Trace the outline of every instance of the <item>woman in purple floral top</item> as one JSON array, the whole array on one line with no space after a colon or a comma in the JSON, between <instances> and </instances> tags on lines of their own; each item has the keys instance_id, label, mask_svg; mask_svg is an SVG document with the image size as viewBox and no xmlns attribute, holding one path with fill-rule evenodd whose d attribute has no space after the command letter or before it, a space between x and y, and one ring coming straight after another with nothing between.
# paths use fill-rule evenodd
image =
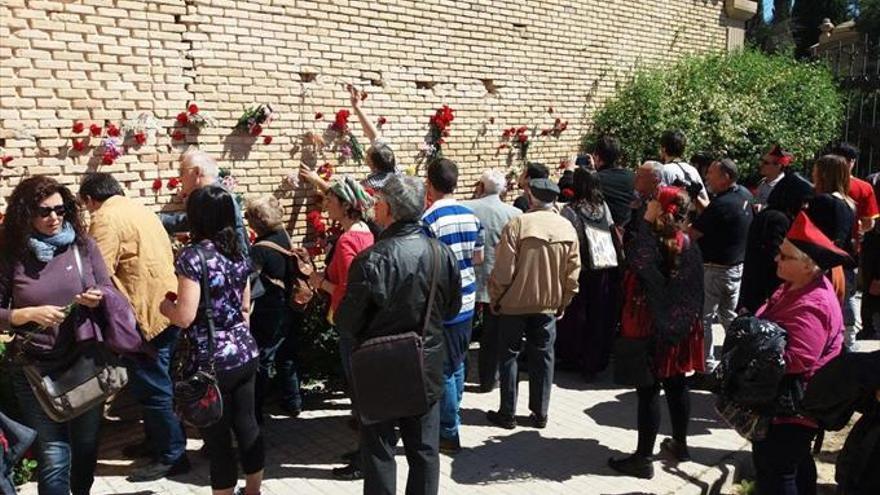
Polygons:
<instances>
[{"instance_id":1,"label":"woman in purple floral top","mask_svg":"<svg viewBox=\"0 0 880 495\"><path fill-rule=\"evenodd\" d=\"M248 328L248 303L250 296L248 277L250 266L237 241L234 199L226 190L217 186L207 186L193 191L187 202L187 211L193 242L180 253L175 264L178 277L177 299L167 298L159 309L174 324L185 329L182 338L194 339L204 357L208 351L209 330L203 315L198 315L203 268L197 251L202 251L206 260L211 305L214 310L215 337L213 358L223 402L223 416L215 425L201 429L210 460L211 485L215 495L233 495L238 474L230 433L235 433L239 459L246 476L245 494L259 494L262 479L264 460L264 445L255 414L254 391L258 350Z\"/></svg>"}]
</instances>

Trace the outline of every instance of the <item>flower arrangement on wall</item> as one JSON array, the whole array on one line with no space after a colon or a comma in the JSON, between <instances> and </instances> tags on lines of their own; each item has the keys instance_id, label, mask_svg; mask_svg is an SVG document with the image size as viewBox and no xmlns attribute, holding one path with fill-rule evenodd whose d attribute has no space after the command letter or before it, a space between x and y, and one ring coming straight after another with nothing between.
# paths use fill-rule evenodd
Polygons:
<instances>
[{"instance_id":1,"label":"flower arrangement on wall","mask_svg":"<svg viewBox=\"0 0 880 495\"><path fill-rule=\"evenodd\" d=\"M351 131L348 122L351 115L350 111L346 109L342 109L335 113L334 120L325 130L322 137L322 144L337 155L337 160L340 165L350 160L358 164L362 164L364 157L364 151L362 146Z\"/></svg>"},{"instance_id":2,"label":"flower arrangement on wall","mask_svg":"<svg viewBox=\"0 0 880 495\"><path fill-rule=\"evenodd\" d=\"M416 158L416 163L415 172L418 173L418 167L425 162L443 157L442 148L450 134L450 128L451 124L454 120L454 110L450 107L446 105L442 105L442 107L436 110L434 114L430 117L428 131L423 142L420 147L419 153Z\"/></svg>"},{"instance_id":3,"label":"flower arrangement on wall","mask_svg":"<svg viewBox=\"0 0 880 495\"><path fill-rule=\"evenodd\" d=\"M149 113L144 112L140 114L137 118L128 120L123 123L122 128L125 136L125 140L133 140L137 146L141 146L145 144L151 136L155 136L158 131L162 128L161 123Z\"/></svg>"},{"instance_id":4,"label":"flower arrangement on wall","mask_svg":"<svg viewBox=\"0 0 880 495\"><path fill-rule=\"evenodd\" d=\"M254 107L247 108L239 119L234 128L239 131L244 132L253 137L257 137L261 135L266 127L270 124L273 118L274 114L270 105L260 104Z\"/></svg>"}]
</instances>

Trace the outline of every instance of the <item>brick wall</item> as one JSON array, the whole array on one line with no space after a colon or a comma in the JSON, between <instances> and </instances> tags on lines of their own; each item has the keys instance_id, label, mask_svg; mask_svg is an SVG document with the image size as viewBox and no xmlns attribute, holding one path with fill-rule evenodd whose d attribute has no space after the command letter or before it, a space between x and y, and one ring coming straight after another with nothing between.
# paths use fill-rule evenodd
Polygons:
<instances>
[{"instance_id":1,"label":"brick wall","mask_svg":"<svg viewBox=\"0 0 880 495\"><path fill-rule=\"evenodd\" d=\"M445 154L463 167L462 187L467 189L484 167L506 167L506 153L495 153L504 127L550 128L556 116L570 123L559 139L535 137L529 156L553 166L574 154L595 110L612 94L615 86L639 64L661 64L688 52L725 49L730 25L719 0L632 1L628 0L467 1L351 0L149 0L0 0L0 143L14 159L2 169L0 209L14 186L27 174L48 173L73 186L84 171L96 168L114 173L133 195L156 207L174 207L170 191L152 192L153 179L174 177L177 158L186 146L197 146L213 154L236 175L244 195L278 194L284 196L293 221L312 199L306 190L283 191L282 178L300 162L298 147L305 131L323 131L335 111L348 105L344 83L355 83L370 93L363 106L373 118L387 117L383 134L392 141L400 164L411 165L425 134L429 115L443 103L457 111ZM142 146L132 146L111 166L101 165L100 150L80 154L71 150L73 121L117 124L147 111L161 121L163 129ZM279 115L265 131L274 138L270 145L230 130L246 105L270 104ZM185 144L171 140L175 118L193 100L219 124L187 137ZM365 171L345 166L341 171L363 175ZM315 122L314 112L325 113L325 121Z\"/></svg>"}]
</instances>

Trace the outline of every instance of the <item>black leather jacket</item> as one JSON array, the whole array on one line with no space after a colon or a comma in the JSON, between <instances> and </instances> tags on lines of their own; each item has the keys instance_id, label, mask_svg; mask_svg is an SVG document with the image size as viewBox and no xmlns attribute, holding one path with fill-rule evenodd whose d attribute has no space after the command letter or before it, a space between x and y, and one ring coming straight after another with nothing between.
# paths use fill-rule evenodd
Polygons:
<instances>
[{"instance_id":1,"label":"black leather jacket","mask_svg":"<svg viewBox=\"0 0 880 495\"><path fill-rule=\"evenodd\" d=\"M461 292L460 273L456 256L446 245L425 236L420 222L395 222L382 232L377 243L357 255L350 267L346 293L335 315L337 330L354 338L359 343L370 338L422 330L433 270L432 243L438 243L441 260L437 289L424 344L424 365L429 403L438 400L443 393L442 378L444 356L443 321L457 316L461 305Z\"/></svg>"}]
</instances>

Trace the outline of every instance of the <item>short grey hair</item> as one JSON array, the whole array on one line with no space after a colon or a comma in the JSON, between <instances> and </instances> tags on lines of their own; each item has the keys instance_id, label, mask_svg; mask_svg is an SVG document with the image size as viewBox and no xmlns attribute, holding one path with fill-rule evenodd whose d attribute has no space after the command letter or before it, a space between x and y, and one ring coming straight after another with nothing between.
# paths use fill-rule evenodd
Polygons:
<instances>
[{"instance_id":1,"label":"short grey hair","mask_svg":"<svg viewBox=\"0 0 880 495\"><path fill-rule=\"evenodd\" d=\"M501 171L494 169L490 169L483 172L480 180L483 185L484 191L487 194L502 194L505 192L507 185L507 181L505 176Z\"/></svg>"},{"instance_id":2,"label":"short grey hair","mask_svg":"<svg viewBox=\"0 0 880 495\"><path fill-rule=\"evenodd\" d=\"M663 164L657 161L652 160L648 160L643 163L639 168L649 170L653 176L654 176L658 183L665 185L664 180L663 168Z\"/></svg>"},{"instance_id":3,"label":"short grey hair","mask_svg":"<svg viewBox=\"0 0 880 495\"><path fill-rule=\"evenodd\" d=\"M278 199L273 196L264 196L251 199L247 202L246 216L254 229L260 234L264 234L282 227L284 212Z\"/></svg>"},{"instance_id":4,"label":"short grey hair","mask_svg":"<svg viewBox=\"0 0 880 495\"><path fill-rule=\"evenodd\" d=\"M379 192L380 195L389 206L391 217L396 221L410 221L419 220L424 212L425 190L424 182L414 177L392 175L385 183Z\"/></svg>"},{"instance_id":5,"label":"short grey hair","mask_svg":"<svg viewBox=\"0 0 880 495\"><path fill-rule=\"evenodd\" d=\"M191 150L193 151L188 151L182 155L180 162L183 165L187 165L190 167L198 168L203 176L213 178L217 178L219 175L219 168L216 161L206 152L199 150Z\"/></svg>"}]
</instances>

